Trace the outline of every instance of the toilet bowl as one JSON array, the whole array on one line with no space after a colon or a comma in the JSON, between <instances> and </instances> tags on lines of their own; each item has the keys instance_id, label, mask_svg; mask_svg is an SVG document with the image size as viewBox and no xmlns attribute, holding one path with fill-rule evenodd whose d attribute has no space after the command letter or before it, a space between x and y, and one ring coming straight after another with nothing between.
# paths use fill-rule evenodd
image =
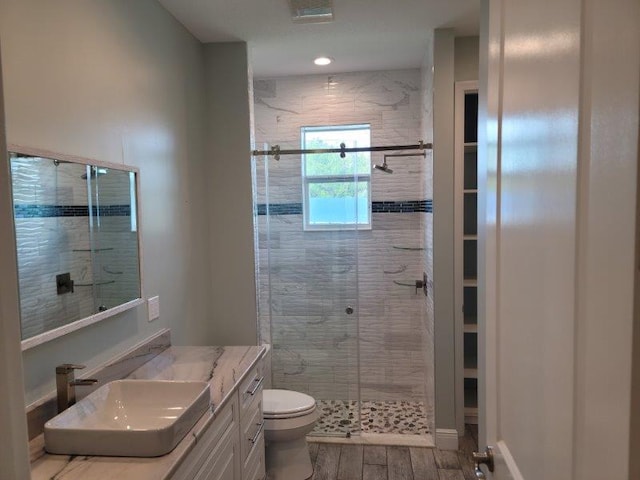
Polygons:
<instances>
[{"instance_id":1,"label":"toilet bowl","mask_svg":"<svg viewBox=\"0 0 640 480\"><path fill-rule=\"evenodd\" d=\"M263 405L264 427L266 446L266 465L270 480L305 480L313 475L313 469L308 448L305 437L313 428L319 417L314 398L308 395L294 391L274 389L264 389L263 394Z\"/></svg>"}]
</instances>

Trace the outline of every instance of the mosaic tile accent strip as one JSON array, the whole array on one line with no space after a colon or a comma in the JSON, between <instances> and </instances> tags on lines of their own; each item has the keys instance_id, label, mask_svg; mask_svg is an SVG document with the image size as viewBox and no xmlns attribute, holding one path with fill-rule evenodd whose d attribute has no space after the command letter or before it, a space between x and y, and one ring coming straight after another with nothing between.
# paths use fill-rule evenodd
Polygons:
<instances>
[{"instance_id":1,"label":"mosaic tile accent strip","mask_svg":"<svg viewBox=\"0 0 640 480\"><path fill-rule=\"evenodd\" d=\"M433 210L433 200L411 200L409 201L386 201L372 202L372 213L407 213L422 212L431 213Z\"/></svg>"},{"instance_id":2,"label":"mosaic tile accent strip","mask_svg":"<svg viewBox=\"0 0 640 480\"><path fill-rule=\"evenodd\" d=\"M89 207L81 205L14 205L14 214L15 218L39 218L62 217L84 217L89 216ZM131 216L131 205L106 205L101 207L92 206L92 215L101 217L112 216Z\"/></svg>"},{"instance_id":3,"label":"mosaic tile accent strip","mask_svg":"<svg viewBox=\"0 0 640 480\"><path fill-rule=\"evenodd\" d=\"M321 416L314 429L312 434L345 434L349 432L354 433L360 431L364 433L372 433L420 435L429 434L427 410L423 402L395 401L366 401L362 402L360 425L357 425L357 401L327 400L318 400L317 403Z\"/></svg>"},{"instance_id":4,"label":"mosaic tile accent strip","mask_svg":"<svg viewBox=\"0 0 640 480\"><path fill-rule=\"evenodd\" d=\"M270 215L299 215L303 213L302 207L302 203L272 203L268 205L268 210ZM267 204L257 204L257 215L267 215Z\"/></svg>"},{"instance_id":5,"label":"mosaic tile accent strip","mask_svg":"<svg viewBox=\"0 0 640 480\"><path fill-rule=\"evenodd\" d=\"M372 213L413 213L418 212L433 213L433 200L408 200L406 201L372 201ZM303 213L303 208L301 203L273 203L268 205L268 211L270 215L299 215ZM267 215L267 204L257 204L257 215Z\"/></svg>"}]
</instances>

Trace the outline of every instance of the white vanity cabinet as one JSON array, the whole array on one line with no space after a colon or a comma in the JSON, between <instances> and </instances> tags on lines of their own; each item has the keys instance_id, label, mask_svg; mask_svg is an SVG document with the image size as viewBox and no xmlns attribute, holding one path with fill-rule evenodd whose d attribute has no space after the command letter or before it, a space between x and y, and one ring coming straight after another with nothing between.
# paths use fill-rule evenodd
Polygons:
<instances>
[{"instance_id":1,"label":"white vanity cabinet","mask_svg":"<svg viewBox=\"0 0 640 480\"><path fill-rule=\"evenodd\" d=\"M242 480L262 480L265 476L264 437L264 424L262 402L262 393L265 377L264 360L260 360L240 385L239 394L241 424L240 447L242 470Z\"/></svg>"},{"instance_id":2,"label":"white vanity cabinet","mask_svg":"<svg viewBox=\"0 0 640 480\"><path fill-rule=\"evenodd\" d=\"M183 460L170 480L261 480L265 478L264 442L262 402L262 386L264 379L264 361L259 361L231 395L229 399L212 423L200 437L193 449Z\"/></svg>"},{"instance_id":3,"label":"white vanity cabinet","mask_svg":"<svg viewBox=\"0 0 640 480\"><path fill-rule=\"evenodd\" d=\"M192 451L184 458L175 474L172 476L172 480L241 480L239 457L239 406L236 392L232 397L198 440Z\"/></svg>"}]
</instances>

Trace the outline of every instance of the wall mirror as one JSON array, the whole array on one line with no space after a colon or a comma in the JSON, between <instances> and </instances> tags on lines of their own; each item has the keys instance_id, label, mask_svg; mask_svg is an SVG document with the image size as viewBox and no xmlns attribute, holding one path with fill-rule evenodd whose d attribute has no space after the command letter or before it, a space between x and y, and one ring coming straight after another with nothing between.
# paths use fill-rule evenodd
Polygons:
<instances>
[{"instance_id":1,"label":"wall mirror","mask_svg":"<svg viewBox=\"0 0 640 480\"><path fill-rule=\"evenodd\" d=\"M140 272L140 241L138 227L138 169L131 167L100 162L10 145L10 162L19 283L22 344L24 350L142 304Z\"/></svg>"}]
</instances>

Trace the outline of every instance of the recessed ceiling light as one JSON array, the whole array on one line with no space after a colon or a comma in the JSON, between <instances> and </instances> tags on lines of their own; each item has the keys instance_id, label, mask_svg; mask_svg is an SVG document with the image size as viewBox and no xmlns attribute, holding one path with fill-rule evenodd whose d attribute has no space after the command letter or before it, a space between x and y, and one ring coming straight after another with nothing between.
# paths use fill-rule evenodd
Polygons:
<instances>
[{"instance_id":1,"label":"recessed ceiling light","mask_svg":"<svg viewBox=\"0 0 640 480\"><path fill-rule=\"evenodd\" d=\"M331 58L322 56L323 57L319 57L314 60L314 64L320 66L324 66L329 65L333 61Z\"/></svg>"}]
</instances>

